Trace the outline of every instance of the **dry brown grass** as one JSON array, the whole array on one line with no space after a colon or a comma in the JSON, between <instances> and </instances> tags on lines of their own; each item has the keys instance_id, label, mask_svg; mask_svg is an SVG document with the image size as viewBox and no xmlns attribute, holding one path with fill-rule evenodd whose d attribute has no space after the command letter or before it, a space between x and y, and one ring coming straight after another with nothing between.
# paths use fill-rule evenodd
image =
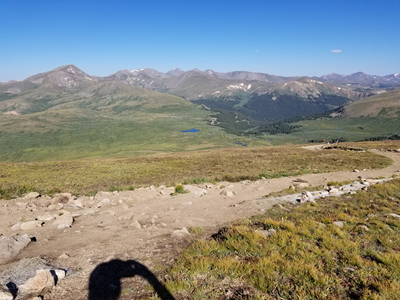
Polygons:
<instances>
[{"instance_id":1,"label":"dry brown grass","mask_svg":"<svg viewBox=\"0 0 400 300\"><path fill-rule=\"evenodd\" d=\"M236 148L180 153L165 155L111 159L110 158L52 162L18 163L0 163L0 194L6 197L31 191L37 191L41 193L64 192L69 192L77 194L87 194L98 190L123 189L134 186L164 185L174 185L181 182L228 181L252 180L263 177L272 178L311 173L320 173L354 169L375 168L383 168L391 163L391 159L368 152L358 153L351 151L328 150L324 151L311 151L292 146L279 147Z\"/></svg>"}]
</instances>

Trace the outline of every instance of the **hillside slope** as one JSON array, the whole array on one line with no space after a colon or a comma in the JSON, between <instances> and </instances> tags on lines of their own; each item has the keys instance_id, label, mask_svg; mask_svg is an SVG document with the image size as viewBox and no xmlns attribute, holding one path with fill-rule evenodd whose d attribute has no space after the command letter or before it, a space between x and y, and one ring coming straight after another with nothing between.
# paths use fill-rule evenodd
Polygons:
<instances>
[{"instance_id":1,"label":"hillside slope","mask_svg":"<svg viewBox=\"0 0 400 300\"><path fill-rule=\"evenodd\" d=\"M347 106L345 110L345 116L350 118L363 117L367 116L371 117L375 117L377 116L385 118L398 118L400 115L400 90L399 89L380 94L369 98L363 99L357 102L352 103Z\"/></svg>"}]
</instances>

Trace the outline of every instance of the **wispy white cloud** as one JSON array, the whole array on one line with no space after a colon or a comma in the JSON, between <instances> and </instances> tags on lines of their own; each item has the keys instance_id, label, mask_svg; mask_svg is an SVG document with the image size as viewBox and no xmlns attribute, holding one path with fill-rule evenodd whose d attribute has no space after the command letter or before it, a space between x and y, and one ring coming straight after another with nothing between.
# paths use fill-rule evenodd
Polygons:
<instances>
[{"instance_id":1,"label":"wispy white cloud","mask_svg":"<svg viewBox=\"0 0 400 300\"><path fill-rule=\"evenodd\" d=\"M336 50L331 50L332 53L340 53L343 51L339 49Z\"/></svg>"},{"instance_id":2,"label":"wispy white cloud","mask_svg":"<svg viewBox=\"0 0 400 300\"><path fill-rule=\"evenodd\" d=\"M259 50L255 50L255 52L259 52Z\"/></svg>"}]
</instances>

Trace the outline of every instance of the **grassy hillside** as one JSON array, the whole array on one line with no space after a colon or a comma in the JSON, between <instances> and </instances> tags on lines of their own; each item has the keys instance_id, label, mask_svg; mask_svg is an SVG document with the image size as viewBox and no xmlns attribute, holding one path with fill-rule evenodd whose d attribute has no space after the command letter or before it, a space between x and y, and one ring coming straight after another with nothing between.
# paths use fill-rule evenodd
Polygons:
<instances>
[{"instance_id":1,"label":"grassy hillside","mask_svg":"<svg viewBox=\"0 0 400 300\"><path fill-rule=\"evenodd\" d=\"M0 162L0 194L4 197L9 197L31 191L36 191L41 193L70 192L77 194L86 194L102 190L126 189L145 185L174 185L181 182L186 182L237 181L249 179L253 180L261 177L270 178L311 173L330 172L347 169L382 168L393 162L388 158L367 152L359 153L352 151L311 151L297 147L262 147L252 148L239 146L234 148L150 156L141 156L125 158L114 158L86 159L67 161L21 163Z\"/></svg>"},{"instance_id":2,"label":"grassy hillside","mask_svg":"<svg viewBox=\"0 0 400 300\"><path fill-rule=\"evenodd\" d=\"M400 211L400 179L389 183L374 186L354 195L346 195L335 198L320 199L315 203L309 203L297 206L290 205L276 206L266 214L247 220L238 221L206 239L201 239L191 244L180 256L169 271L167 285L173 294L181 298L200 299L385 299L399 299L400 279L400 256L398 246L400 242L400 219L390 214ZM274 230L275 234L266 237L263 233L267 230ZM335 226L334 221L343 221L343 227ZM223 298L230 294L231 298Z\"/></svg>"},{"instance_id":3,"label":"grassy hillside","mask_svg":"<svg viewBox=\"0 0 400 300\"><path fill-rule=\"evenodd\" d=\"M208 125L209 112L189 103L187 106L175 105L167 105L160 107L138 109L133 112L123 111L119 113L105 113L83 109L68 109L56 111L50 111L20 116L3 116L0 120L0 161L35 161L62 160L95 157L115 157L161 153L225 147L234 146L238 140L237 136L225 133L222 128ZM261 140L254 143L250 138L243 137L238 141L252 145L265 145L269 143ZM182 130L188 130L196 127L200 132L181 133Z\"/></svg>"},{"instance_id":4,"label":"grassy hillside","mask_svg":"<svg viewBox=\"0 0 400 300\"><path fill-rule=\"evenodd\" d=\"M350 118L363 117L367 117L396 118L400 117L400 89L387 92L368 98L352 103L346 108L345 115Z\"/></svg>"}]
</instances>

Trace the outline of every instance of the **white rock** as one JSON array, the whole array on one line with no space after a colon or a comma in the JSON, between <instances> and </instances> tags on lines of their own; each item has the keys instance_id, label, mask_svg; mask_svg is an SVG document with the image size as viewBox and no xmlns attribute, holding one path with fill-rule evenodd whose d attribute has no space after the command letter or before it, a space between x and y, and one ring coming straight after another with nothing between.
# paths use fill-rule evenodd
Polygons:
<instances>
[{"instance_id":1,"label":"white rock","mask_svg":"<svg viewBox=\"0 0 400 300\"><path fill-rule=\"evenodd\" d=\"M266 238L272 235L276 234L277 231L274 229L269 229L267 230L256 230L255 232L261 236Z\"/></svg>"},{"instance_id":2,"label":"white rock","mask_svg":"<svg viewBox=\"0 0 400 300\"><path fill-rule=\"evenodd\" d=\"M197 196L201 196L206 194L209 192L205 189L204 189L194 186L188 185L184 185L184 190L188 190L191 193Z\"/></svg>"},{"instance_id":3,"label":"white rock","mask_svg":"<svg viewBox=\"0 0 400 300\"><path fill-rule=\"evenodd\" d=\"M73 222L73 219L71 215L68 211L63 211L61 215L57 216L55 221L52 224L58 228L59 229L63 229L69 227L71 227Z\"/></svg>"},{"instance_id":4,"label":"white rock","mask_svg":"<svg viewBox=\"0 0 400 300\"><path fill-rule=\"evenodd\" d=\"M7 287L7 286L0 284L0 300L13 300L13 298L14 298L12 294Z\"/></svg>"},{"instance_id":5,"label":"white rock","mask_svg":"<svg viewBox=\"0 0 400 300\"><path fill-rule=\"evenodd\" d=\"M183 229L173 231L171 234L172 237L181 238L185 237L190 236L190 234L187 228L185 227L181 228Z\"/></svg>"},{"instance_id":6,"label":"white rock","mask_svg":"<svg viewBox=\"0 0 400 300\"><path fill-rule=\"evenodd\" d=\"M21 223L17 223L10 228L13 230L20 230L21 228Z\"/></svg>"},{"instance_id":7,"label":"white rock","mask_svg":"<svg viewBox=\"0 0 400 300\"><path fill-rule=\"evenodd\" d=\"M193 203L190 201L186 202L180 203L181 206L191 206Z\"/></svg>"},{"instance_id":8,"label":"white rock","mask_svg":"<svg viewBox=\"0 0 400 300\"><path fill-rule=\"evenodd\" d=\"M142 227L140 223L136 220L134 220L129 226L136 229L141 229Z\"/></svg>"},{"instance_id":9,"label":"white rock","mask_svg":"<svg viewBox=\"0 0 400 300\"><path fill-rule=\"evenodd\" d=\"M105 198L101 200L101 203L104 205L110 204L111 202L111 200L107 198Z\"/></svg>"},{"instance_id":10,"label":"white rock","mask_svg":"<svg viewBox=\"0 0 400 300\"><path fill-rule=\"evenodd\" d=\"M229 197L233 197L234 195L232 191L223 190L220 194L221 195L223 195Z\"/></svg>"},{"instance_id":11,"label":"white rock","mask_svg":"<svg viewBox=\"0 0 400 300\"><path fill-rule=\"evenodd\" d=\"M24 198L28 199L37 198L41 195L40 194L36 192L31 192L29 193L24 196Z\"/></svg>"},{"instance_id":12,"label":"white rock","mask_svg":"<svg viewBox=\"0 0 400 300\"><path fill-rule=\"evenodd\" d=\"M57 258L59 259L68 259L70 256L68 254L64 253Z\"/></svg>"},{"instance_id":13,"label":"white rock","mask_svg":"<svg viewBox=\"0 0 400 300\"><path fill-rule=\"evenodd\" d=\"M61 280L65 278L66 274L67 273L63 270L61 269L56 269L52 270L54 271L56 275L58 280Z\"/></svg>"},{"instance_id":14,"label":"white rock","mask_svg":"<svg viewBox=\"0 0 400 300\"><path fill-rule=\"evenodd\" d=\"M329 191L329 194L335 194L339 193L339 189L335 188L331 188Z\"/></svg>"},{"instance_id":15,"label":"white rock","mask_svg":"<svg viewBox=\"0 0 400 300\"><path fill-rule=\"evenodd\" d=\"M21 223L20 228L23 230L29 230L34 229L41 226L41 222L39 221L26 221L28 222Z\"/></svg>"},{"instance_id":16,"label":"white rock","mask_svg":"<svg viewBox=\"0 0 400 300\"><path fill-rule=\"evenodd\" d=\"M400 218L400 215L394 213L390 213L389 215L395 218Z\"/></svg>"},{"instance_id":17,"label":"white rock","mask_svg":"<svg viewBox=\"0 0 400 300\"><path fill-rule=\"evenodd\" d=\"M50 213L46 213L46 214L38 216L37 219L40 221L50 221L54 219L54 216L49 214Z\"/></svg>"},{"instance_id":18,"label":"white rock","mask_svg":"<svg viewBox=\"0 0 400 300\"><path fill-rule=\"evenodd\" d=\"M340 221L335 221L331 223L334 224L334 225L339 227L342 228L344 227L344 222Z\"/></svg>"},{"instance_id":19,"label":"white rock","mask_svg":"<svg viewBox=\"0 0 400 300\"><path fill-rule=\"evenodd\" d=\"M118 217L118 221L127 220L131 220L133 218L134 214L133 212L129 212L125 214Z\"/></svg>"},{"instance_id":20,"label":"white rock","mask_svg":"<svg viewBox=\"0 0 400 300\"><path fill-rule=\"evenodd\" d=\"M45 290L50 289L55 286L55 279L53 275L50 270L37 270L36 272L36 276L33 277L27 280L24 284L19 286L18 293L21 296L37 296Z\"/></svg>"}]
</instances>

